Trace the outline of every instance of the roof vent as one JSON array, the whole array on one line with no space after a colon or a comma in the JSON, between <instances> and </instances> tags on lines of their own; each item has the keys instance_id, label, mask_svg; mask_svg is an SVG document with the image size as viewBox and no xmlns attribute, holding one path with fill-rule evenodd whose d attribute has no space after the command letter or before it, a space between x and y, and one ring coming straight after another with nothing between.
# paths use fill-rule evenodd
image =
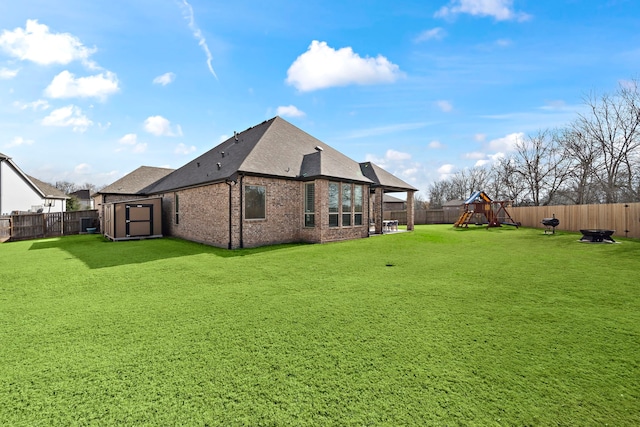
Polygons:
<instances>
[{"instance_id":1,"label":"roof vent","mask_svg":"<svg viewBox=\"0 0 640 427\"><path fill-rule=\"evenodd\" d=\"M225 152L223 151L222 150L221 154L224 159L225 156Z\"/></svg>"},{"instance_id":2,"label":"roof vent","mask_svg":"<svg viewBox=\"0 0 640 427\"><path fill-rule=\"evenodd\" d=\"M221 163L217 162L219 163L216 164L219 171L221 168Z\"/></svg>"},{"instance_id":3,"label":"roof vent","mask_svg":"<svg viewBox=\"0 0 640 427\"><path fill-rule=\"evenodd\" d=\"M316 146L315 149L316 150L320 152L321 151L323 151L323 148L320 146Z\"/></svg>"},{"instance_id":4,"label":"roof vent","mask_svg":"<svg viewBox=\"0 0 640 427\"><path fill-rule=\"evenodd\" d=\"M234 138L235 142L238 142L238 136L236 131L234 131Z\"/></svg>"},{"instance_id":5,"label":"roof vent","mask_svg":"<svg viewBox=\"0 0 640 427\"><path fill-rule=\"evenodd\" d=\"M200 162L198 162L196 163L197 167L200 167Z\"/></svg>"}]
</instances>

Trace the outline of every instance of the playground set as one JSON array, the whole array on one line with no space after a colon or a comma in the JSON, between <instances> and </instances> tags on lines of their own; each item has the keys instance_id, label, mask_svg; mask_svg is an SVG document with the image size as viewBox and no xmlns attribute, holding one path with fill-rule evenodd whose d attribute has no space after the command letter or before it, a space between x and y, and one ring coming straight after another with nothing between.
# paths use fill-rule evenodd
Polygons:
<instances>
[{"instance_id":1,"label":"playground set","mask_svg":"<svg viewBox=\"0 0 640 427\"><path fill-rule=\"evenodd\" d=\"M485 217L489 227L501 227L502 224L515 226L516 228L520 225L511 217L506 208L510 201L494 201L483 191L475 191L464 203L464 210L458 219L454 224L454 227L468 227L468 224L473 221L478 224L482 216ZM505 221L507 218L509 222Z\"/></svg>"}]
</instances>

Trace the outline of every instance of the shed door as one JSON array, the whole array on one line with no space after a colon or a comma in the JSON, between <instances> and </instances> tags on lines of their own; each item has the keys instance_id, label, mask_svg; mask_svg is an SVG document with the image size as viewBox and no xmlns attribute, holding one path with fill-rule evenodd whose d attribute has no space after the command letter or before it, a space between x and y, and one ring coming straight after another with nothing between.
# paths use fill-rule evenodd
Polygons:
<instances>
[{"instance_id":1,"label":"shed door","mask_svg":"<svg viewBox=\"0 0 640 427\"><path fill-rule=\"evenodd\" d=\"M153 225L153 205L149 204L138 204L132 205L126 205L126 236L129 237L148 236L152 235Z\"/></svg>"}]
</instances>

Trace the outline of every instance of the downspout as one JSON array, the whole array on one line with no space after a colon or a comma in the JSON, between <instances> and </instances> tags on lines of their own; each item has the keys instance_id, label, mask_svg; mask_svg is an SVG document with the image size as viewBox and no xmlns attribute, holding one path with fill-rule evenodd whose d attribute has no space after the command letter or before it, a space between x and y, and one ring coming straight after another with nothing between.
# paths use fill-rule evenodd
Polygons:
<instances>
[{"instance_id":1,"label":"downspout","mask_svg":"<svg viewBox=\"0 0 640 427\"><path fill-rule=\"evenodd\" d=\"M3 200L2 193L2 164L4 161L4 159L0 159L0 215L2 215L2 198Z\"/></svg>"},{"instance_id":2,"label":"downspout","mask_svg":"<svg viewBox=\"0 0 640 427\"><path fill-rule=\"evenodd\" d=\"M371 232L371 187L367 185L367 230L368 234L367 237L370 237L372 233Z\"/></svg>"},{"instance_id":3,"label":"downspout","mask_svg":"<svg viewBox=\"0 0 640 427\"><path fill-rule=\"evenodd\" d=\"M244 248L243 239L243 209L244 205L243 204L244 202L243 197L244 193L243 188L243 181L244 175L240 175L239 179L240 189L240 207L239 211L240 223L240 249Z\"/></svg>"},{"instance_id":4,"label":"downspout","mask_svg":"<svg viewBox=\"0 0 640 427\"><path fill-rule=\"evenodd\" d=\"M229 187L229 221L228 219L229 227L229 234L228 249L232 249L232 216L232 190L234 183L234 181L228 180L226 182Z\"/></svg>"}]
</instances>

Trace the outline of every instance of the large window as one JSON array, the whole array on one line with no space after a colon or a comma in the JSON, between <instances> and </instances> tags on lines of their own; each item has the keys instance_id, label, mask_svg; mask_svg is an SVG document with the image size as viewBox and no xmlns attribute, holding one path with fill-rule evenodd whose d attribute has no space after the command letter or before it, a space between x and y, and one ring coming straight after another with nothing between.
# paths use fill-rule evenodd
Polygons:
<instances>
[{"instance_id":1,"label":"large window","mask_svg":"<svg viewBox=\"0 0 640 427\"><path fill-rule=\"evenodd\" d=\"M315 183L306 183L305 186L304 226L307 227L315 227Z\"/></svg>"},{"instance_id":2,"label":"large window","mask_svg":"<svg viewBox=\"0 0 640 427\"><path fill-rule=\"evenodd\" d=\"M352 201L352 188L351 184L346 184L341 184L342 190L342 226L351 226Z\"/></svg>"},{"instance_id":3,"label":"large window","mask_svg":"<svg viewBox=\"0 0 640 427\"><path fill-rule=\"evenodd\" d=\"M339 183L330 182L329 185L329 220L329 227L339 227Z\"/></svg>"},{"instance_id":4,"label":"large window","mask_svg":"<svg viewBox=\"0 0 640 427\"><path fill-rule=\"evenodd\" d=\"M354 226L358 226L363 224L363 187L360 185L354 185Z\"/></svg>"},{"instance_id":5,"label":"large window","mask_svg":"<svg viewBox=\"0 0 640 427\"><path fill-rule=\"evenodd\" d=\"M247 185L245 188L245 219L266 219L266 188L263 186Z\"/></svg>"}]
</instances>

